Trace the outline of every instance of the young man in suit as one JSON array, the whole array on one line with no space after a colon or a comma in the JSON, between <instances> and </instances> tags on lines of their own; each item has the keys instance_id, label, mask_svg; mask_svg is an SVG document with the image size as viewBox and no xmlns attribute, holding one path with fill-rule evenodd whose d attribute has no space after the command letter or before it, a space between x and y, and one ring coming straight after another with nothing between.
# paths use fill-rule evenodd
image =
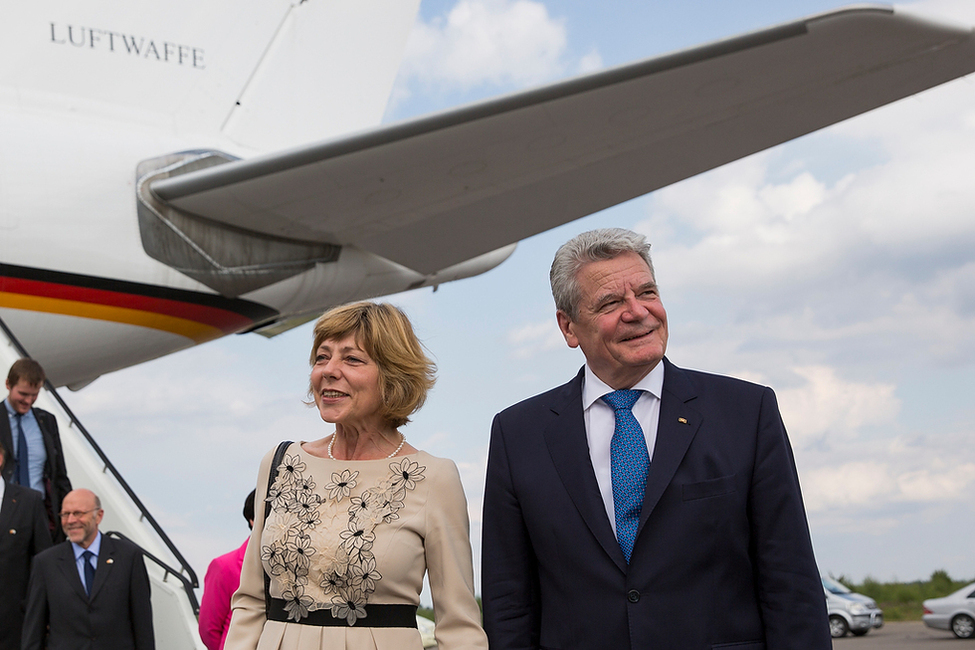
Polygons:
<instances>
[{"instance_id":1,"label":"young man in suit","mask_svg":"<svg viewBox=\"0 0 975 650\"><path fill-rule=\"evenodd\" d=\"M54 542L62 541L64 537L57 518L63 497L72 489L68 478L56 418L49 412L33 407L45 378L44 369L34 359L22 358L15 362L9 370L6 382L8 396L4 401L5 411L0 414L0 445L6 450L8 462L2 471L3 478L9 482L32 488L43 495L50 533Z\"/></svg>"},{"instance_id":2,"label":"young man in suit","mask_svg":"<svg viewBox=\"0 0 975 650\"><path fill-rule=\"evenodd\" d=\"M21 632L24 616L24 605L32 560L35 555L52 545L42 498L38 492L0 479L0 574L2 581L0 592L0 650L20 650ZM4 449L0 445L0 469L6 460Z\"/></svg>"},{"instance_id":3,"label":"young man in suit","mask_svg":"<svg viewBox=\"0 0 975 650\"><path fill-rule=\"evenodd\" d=\"M131 542L104 536L97 530L104 514L98 498L91 490L78 489L65 496L60 517L68 540L38 555L32 568L28 592L22 646L23 650L62 650L73 649L96 650L154 650L154 641L149 582L141 550Z\"/></svg>"},{"instance_id":4,"label":"young man in suit","mask_svg":"<svg viewBox=\"0 0 975 650\"><path fill-rule=\"evenodd\" d=\"M526 649L611 648L618 650L828 650L831 646L823 591L813 553L791 448L771 389L735 379L677 368L664 357L668 340L667 315L660 298L645 238L623 229L604 229L581 234L560 248L550 271L558 324L568 346L582 349L587 364L570 383L510 407L496 416L492 429L484 502L482 580L484 620L492 650Z\"/></svg>"}]
</instances>

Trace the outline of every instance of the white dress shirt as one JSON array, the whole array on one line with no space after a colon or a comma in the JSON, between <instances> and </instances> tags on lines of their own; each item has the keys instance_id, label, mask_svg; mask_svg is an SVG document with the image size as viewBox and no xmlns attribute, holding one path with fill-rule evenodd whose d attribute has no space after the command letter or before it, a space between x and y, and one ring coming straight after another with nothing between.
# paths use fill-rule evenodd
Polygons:
<instances>
[{"instance_id":1,"label":"white dress shirt","mask_svg":"<svg viewBox=\"0 0 975 650\"><path fill-rule=\"evenodd\" d=\"M594 375L587 363L582 393L585 425L590 455L598 486L612 527L615 535L615 515L612 484L610 447L615 427L615 414L612 408L599 398L615 390ZM664 373L664 364L660 361L656 367L635 385L631 389L644 391L632 408L632 413L643 430L646 439L649 459L652 463L658 423Z\"/></svg>"}]
</instances>

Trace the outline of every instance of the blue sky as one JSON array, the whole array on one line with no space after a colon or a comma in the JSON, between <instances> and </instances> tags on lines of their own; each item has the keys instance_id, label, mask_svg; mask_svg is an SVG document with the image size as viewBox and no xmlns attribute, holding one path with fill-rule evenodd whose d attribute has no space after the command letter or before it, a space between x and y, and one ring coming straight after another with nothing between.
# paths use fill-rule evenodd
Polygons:
<instances>
[{"instance_id":1,"label":"blue sky","mask_svg":"<svg viewBox=\"0 0 975 650\"><path fill-rule=\"evenodd\" d=\"M820 570L856 578L919 580L942 568L958 579L975 577L970 541L975 534L975 399L975 232L972 160L975 153L975 79L964 79L529 239L500 267L476 278L389 298L407 311L439 367L439 381L426 406L404 430L412 444L459 463L469 499L476 553L485 456L491 419L498 409L568 380L583 362L579 352L565 347L556 327L546 272L556 247L576 233L596 227L621 226L644 232L650 240L671 332L668 357L678 365L734 375L774 387L794 445ZM248 532L239 514L243 496L254 486L258 461L279 439L314 440L332 431L304 402L307 384L310 325L268 340L255 335L235 336L106 376L67 399L201 576L212 556L234 549ZM763 0L673 2L446 0L424 2L386 119L394 121L585 72L644 58L835 8L836 2ZM975 9L968 0L919 3L914 10L975 25Z\"/></svg>"}]
</instances>

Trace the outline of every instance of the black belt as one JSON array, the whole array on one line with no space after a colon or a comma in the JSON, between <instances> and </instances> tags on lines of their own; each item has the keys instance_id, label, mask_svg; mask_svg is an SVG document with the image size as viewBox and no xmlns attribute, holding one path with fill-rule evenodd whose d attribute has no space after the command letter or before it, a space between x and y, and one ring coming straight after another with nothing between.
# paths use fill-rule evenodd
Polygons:
<instances>
[{"instance_id":1,"label":"black belt","mask_svg":"<svg viewBox=\"0 0 975 650\"><path fill-rule=\"evenodd\" d=\"M417 628L416 616L417 606L405 604L368 604L364 606L366 616L355 619L354 626L363 627L378 627ZM267 619L282 622L294 622L305 625L351 627L346 618L337 618L327 609L308 612L308 616L302 618L298 621L293 620L285 609L286 600L271 598L267 610Z\"/></svg>"}]
</instances>

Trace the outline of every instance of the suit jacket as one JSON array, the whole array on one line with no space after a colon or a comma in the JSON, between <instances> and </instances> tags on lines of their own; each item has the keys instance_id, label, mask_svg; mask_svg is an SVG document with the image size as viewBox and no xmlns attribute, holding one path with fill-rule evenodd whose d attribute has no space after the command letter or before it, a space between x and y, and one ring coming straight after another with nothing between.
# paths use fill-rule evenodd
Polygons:
<instances>
[{"instance_id":1,"label":"suit jacket","mask_svg":"<svg viewBox=\"0 0 975 650\"><path fill-rule=\"evenodd\" d=\"M91 597L87 596L78 571L71 543L66 541L43 552L35 558L29 584L22 646L24 650L154 650L154 641L149 582L141 550L133 543L103 535Z\"/></svg>"},{"instance_id":2,"label":"suit jacket","mask_svg":"<svg viewBox=\"0 0 975 650\"><path fill-rule=\"evenodd\" d=\"M41 495L32 489L12 484L6 484L0 509L0 590L0 650L20 650L22 625L24 616L24 604L32 560L35 555L51 546L51 540Z\"/></svg>"},{"instance_id":3,"label":"suit jacket","mask_svg":"<svg viewBox=\"0 0 975 650\"><path fill-rule=\"evenodd\" d=\"M66 539L60 525L59 516L62 498L73 489L68 478L56 419L54 415L42 409L34 408L32 410L41 430L47 457L44 469L44 479L46 490L45 501L49 530L53 541L58 542ZM5 408L0 407L0 441L6 452L6 460L2 472L3 479L11 482L16 472L17 463L13 455L12 432Z\"/></svg>"},{"instance_id":4,"label":"suit jacket","mask_svg":"<svg viewBox=\"0 0 975 650\"><path fill-rule=\"evenodd\" d=\"M493 424L484 497L482 591L485 625L492 650L592 648L679 650L730 648L737 650L828 650L831 646L822 586L812 549L793 456L772 390L739 380L677 368L666 360L657 436L633 553L628 566L614 535L599 492L589 455L582 405L583 371L569 383L498 413Z\"/></svg>"}]
</instances>

